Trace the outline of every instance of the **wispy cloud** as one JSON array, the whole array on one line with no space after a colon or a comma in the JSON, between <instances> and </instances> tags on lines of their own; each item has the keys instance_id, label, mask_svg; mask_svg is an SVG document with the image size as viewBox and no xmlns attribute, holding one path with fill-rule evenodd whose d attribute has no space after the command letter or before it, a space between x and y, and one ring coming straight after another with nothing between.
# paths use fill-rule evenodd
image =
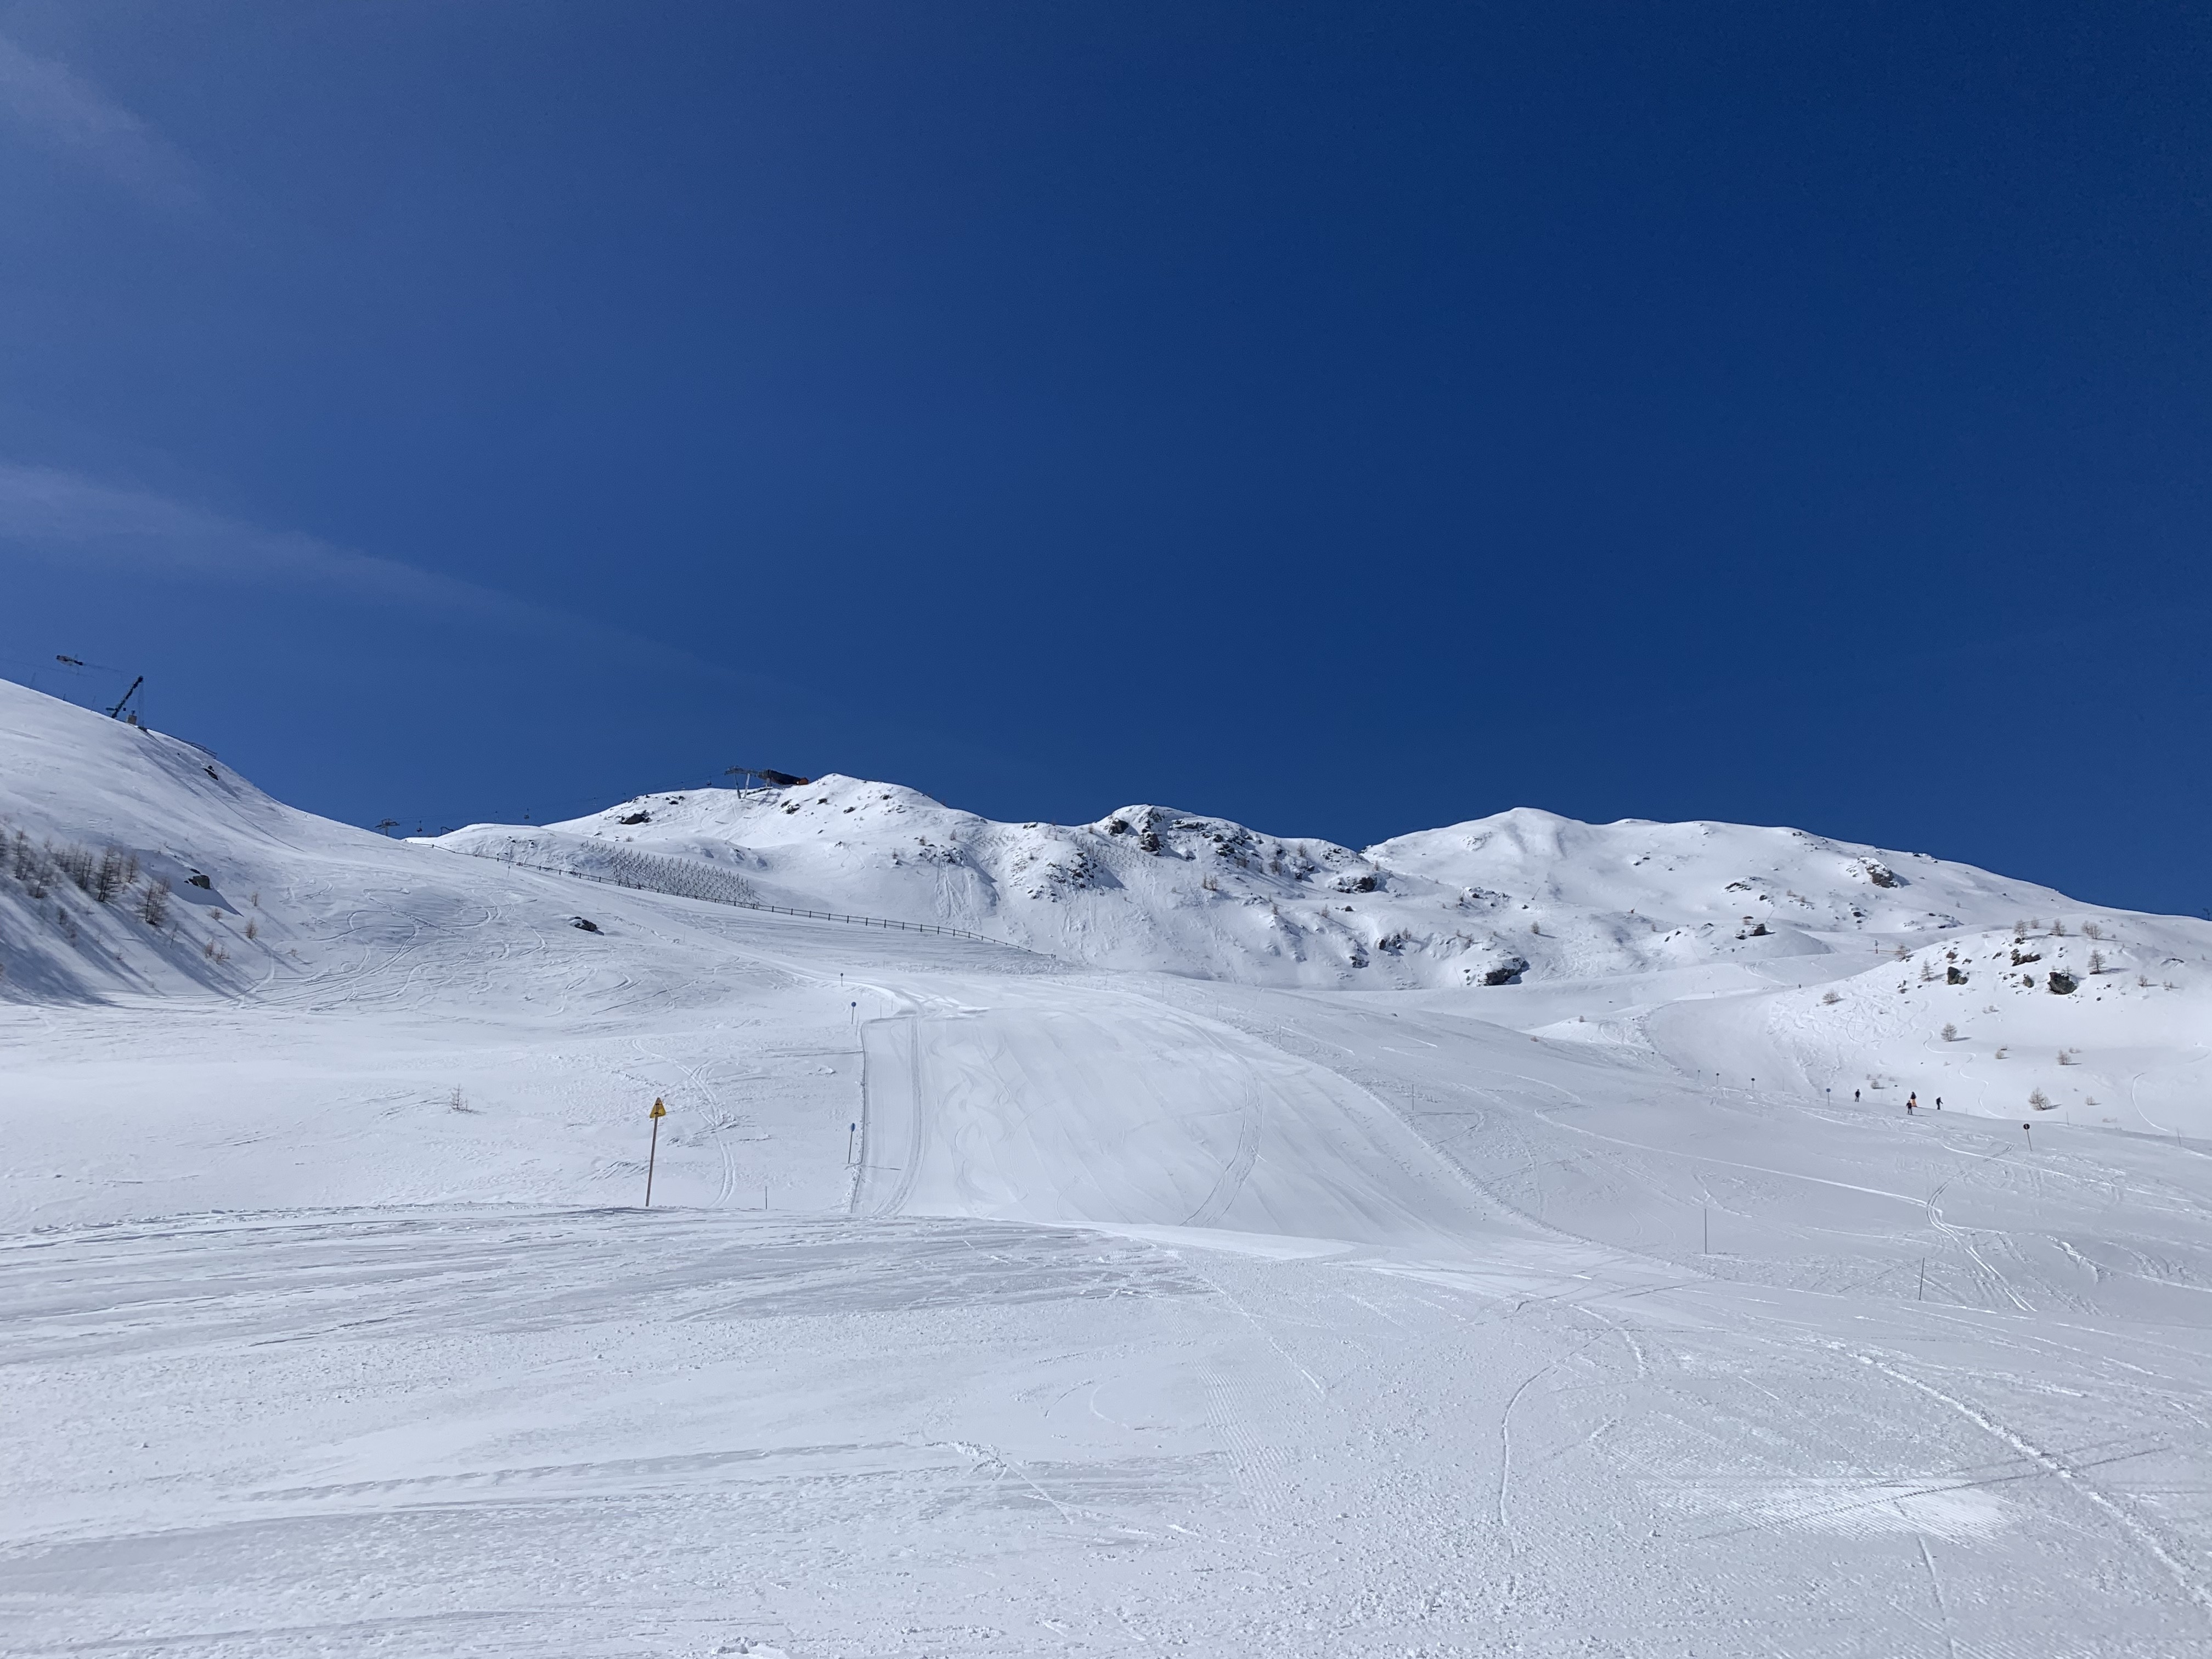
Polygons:
<instances>
[{"instance_id":1,"label":"wispy cloud","mask_svg":"<svg viewBox=\"0 0 2212 1659\"><path fill-rule=\"evenodd\" d=\"M196 168L173 146L131 112L58 63L33 55L0 34L0 117L39 145L99 171L152 204L173 210L193 207L202 198Z\"/></svg>"},{"instance_id":2,"label":"wispy cloud","mask_svg":"<svg viewBox=\"0 0 2212 1659\"><path fill-rule=\"evenodd\" d=\"M528 635L653 653L658 661L714 674L720 672L683 651L614 627L580 619L481 585L431 572L399 561L352 551L311 536L256 526L170 498L52 468L0 461L0 547L24 558L66 566L260 586L309 589L409 608L436 619L474 621Z\"/></svg>"}]
</instances>

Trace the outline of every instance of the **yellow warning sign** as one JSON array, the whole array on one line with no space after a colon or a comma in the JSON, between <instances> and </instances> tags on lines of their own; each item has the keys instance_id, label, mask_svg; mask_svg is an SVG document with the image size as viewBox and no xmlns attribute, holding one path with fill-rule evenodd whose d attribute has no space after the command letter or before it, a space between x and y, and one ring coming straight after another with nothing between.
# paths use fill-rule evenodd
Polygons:
<instances>
[{"instance_id":1,"label":"yellow warning sign","mask_svg":"<svg viewBox=\"0 0 2212 1659\"><path fill-rule=\"evenodd\" d=\"M666 1115L666 1109L660 1099L656 1098L649 1115L652 1119L659 1119Z\"/></svg>"}]
</instances>

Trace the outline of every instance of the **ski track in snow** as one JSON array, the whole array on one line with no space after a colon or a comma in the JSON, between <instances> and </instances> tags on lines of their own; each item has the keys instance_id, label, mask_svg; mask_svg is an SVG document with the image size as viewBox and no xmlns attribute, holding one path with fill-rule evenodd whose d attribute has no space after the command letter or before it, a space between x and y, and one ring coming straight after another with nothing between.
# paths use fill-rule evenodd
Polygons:
<instances>
[{"instance_id":1,"label":"ski track in snow","mask_svg":"<svg viewBox=\"0 0 2212 1659\"><path fill-rule=\"evenodd\" d=\"M526 833L578 861L628 845L840 910L940 921L1048 951L811 921L568 879L293 814L180 745L0 685L0 815L29 838L124 846L175 878L173 926L0 867L5 1162L0 1168L0 1649L26 1655L355 1656L1680 1655L2183 1656L2212 1647L2212 1118L2203 1092L2206 933L2186 921L2106 915L2100 945L2125 966L2065 998L2016 981L2083 951L2083 906L1984 873L1771 830L1571 823L1522 812L1352 852L1146 807L1084 827L992 825L884 785L654 798L550 832L479 828L455 842L493 852ZM667 1100L648 1212L644 1108ZM1522 983L1465 982L1510 945Z\"/></svg>"}]
</instances>

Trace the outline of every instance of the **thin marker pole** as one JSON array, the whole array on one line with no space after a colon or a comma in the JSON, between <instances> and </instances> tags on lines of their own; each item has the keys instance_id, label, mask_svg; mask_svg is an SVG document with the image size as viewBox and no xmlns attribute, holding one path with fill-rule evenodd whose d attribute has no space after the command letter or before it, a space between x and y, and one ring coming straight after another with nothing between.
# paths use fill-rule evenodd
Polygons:
<instances>
[{"instance_id":1,"label":"thin marker pole","mask_svg":"<svg viewBox=\"0 0 2212 1659\"><path fill-rule=\"evenodd\" d=\"M648 1172L644 1207L650 1208L653 1176L657 1160L657 1138L659 1121L666 1115L666 1109L661 1099L656 1098L650 1114L652 1137L649 1144Z\"/></svg>"},{"instance_id":2,"label":"thin marker pole","mask_svg":"<svg viewBox=\"0 0 2212 1659\"><path fill-rule=\"evenodd\" d=\"M1918 1288L1916 1299L1924 1301L1926 1260L1924 1256L1920 1260Z\"/></svg>"}]
</instances>

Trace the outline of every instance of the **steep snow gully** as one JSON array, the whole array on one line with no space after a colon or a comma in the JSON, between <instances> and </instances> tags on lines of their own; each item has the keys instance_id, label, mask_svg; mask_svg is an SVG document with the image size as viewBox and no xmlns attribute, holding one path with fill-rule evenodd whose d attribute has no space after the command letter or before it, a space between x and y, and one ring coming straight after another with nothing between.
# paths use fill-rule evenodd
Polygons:
<instances>
[{"instance_id":1,"label":"steep snow gully","mask_svg":"<svg viewBox=\"0 0 2212 1659\"><path fill-rule=\"evenodd\" d=\"M1355 850L1146 806L1079 826L1000 825L864 781L649 797L576 822L394 842L283 807L200 750L0 684L0 1022L8 1156L0 1174L0 1644L8 1652L191 1655L2196 1655L2211 1647L2212 927L2108 910L1921 856L1727 824L1582 824L1526 810ZM839 925L746 905L872 915L1006 941ZM653 1099L666 1100L652 1212L638 1208Z\"/></svg>"}]
</instances>

